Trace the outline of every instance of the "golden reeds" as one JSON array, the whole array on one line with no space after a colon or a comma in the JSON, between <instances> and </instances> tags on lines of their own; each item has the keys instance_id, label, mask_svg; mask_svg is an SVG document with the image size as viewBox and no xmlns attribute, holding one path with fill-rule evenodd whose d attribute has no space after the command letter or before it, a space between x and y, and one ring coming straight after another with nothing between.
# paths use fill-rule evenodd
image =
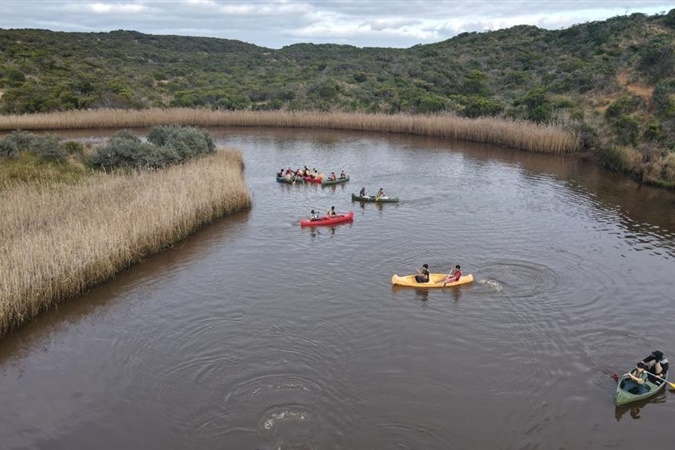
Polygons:
<instances>
[{"instance_id":1,"label":"golden reeds","mask_svg":"<svg viewBox=\"0 0 675 450\"><path fill-rule=\"evenodd\" d=\"M398 133L429 136L496 144L525 150L558 154L571 153L579 150L579 139L575 134L553 125L541 125L530 122L491 118L468 119L452 115L410 115L404 114L392 115L376 114L267 111L225 111L201 109L176 108L172 109L120 110L105 109L86 111L73 111L37 114L0 116L0 130L42 130L112 128L143 128L159 125L177 124L204 127L238 126L315 128Z\"/></svg>"},{"instance_id":2,"label":"golden reeds","mask_svg":"<svg viewBox=\"0 0 675 450\"><path fill-rule=\"evenodd\" d=\"M159 171L128 174L96 174L72 184L18 184L5 190L0 198L0 321L0 336L54 303L82 292L142 258L158 251L188 235L200 226L226 214L251 207L251 196L243 177L243 157L237 150L221 150L207 157Z\"/></svg>"}]
</instances>

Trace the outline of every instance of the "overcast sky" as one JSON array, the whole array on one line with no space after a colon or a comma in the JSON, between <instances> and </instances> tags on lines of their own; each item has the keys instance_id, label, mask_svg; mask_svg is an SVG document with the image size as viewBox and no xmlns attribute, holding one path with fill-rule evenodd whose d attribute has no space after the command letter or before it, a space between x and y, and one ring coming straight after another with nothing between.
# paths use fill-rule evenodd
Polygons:
<instances>
[{"instance_id":1,"label":"overcast sky","mask_svg":"<svg viewBox=\"0 0 675 450\"><path fill-rule=\"evenodd\" d=\"M598 0L592 1L558 0L523 1L519 0L273 0L238 1L225 0L0 0L0 29L33 28L74 32L94 32L118 30L133 30L148 34L201 36L234 39L270 48L279 48L296 43L329 43L346 44L362 47L391 47L406 48L418 44L440 42L462 32L494 30L524 24L534 25L548 29L560 29L576 24L639 12L649 15L664 13L675 7L675 1L651 0Z\"/></svg>"}]
</instances>

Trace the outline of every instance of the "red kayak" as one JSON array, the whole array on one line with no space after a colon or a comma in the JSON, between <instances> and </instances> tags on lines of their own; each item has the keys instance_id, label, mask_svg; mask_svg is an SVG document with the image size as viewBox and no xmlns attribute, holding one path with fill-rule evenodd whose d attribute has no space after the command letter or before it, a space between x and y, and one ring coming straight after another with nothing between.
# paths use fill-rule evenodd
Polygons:
<instances>
[{"instance_id":1,"label":"red kayak","mask_svg":"<svg viewBox=\"0 0 675 450\"><path fill-rule=\"evenodd\" d=\"M309 176L304 176L303 179L305 183L314 183L321 184L323 179L323 177L321 176L313 178Z\"/></svg>"},{"instance_id":2,"label":"red kayak","mask_svg":"<svg viewBox=\"0 0 675 450\"><path fill-rule=\"evenodd\" d=\"M331 218L327 216L323 216L316 220L311 220L307 219L299 221L301 226L320 226L337 224L345 222L349 222L353 220L354 213L350 212L345 214L340 214L335 217Z\"/></svg>"}]
</instances>

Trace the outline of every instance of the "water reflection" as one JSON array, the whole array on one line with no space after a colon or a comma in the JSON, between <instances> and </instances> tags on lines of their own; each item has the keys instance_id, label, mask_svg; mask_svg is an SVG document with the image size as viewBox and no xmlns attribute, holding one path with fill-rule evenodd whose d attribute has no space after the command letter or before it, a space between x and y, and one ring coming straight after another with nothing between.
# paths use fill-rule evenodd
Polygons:
<instances>
[{"instance_id":1,"label":"water reflection","mask_svg":"<svg viewBox=\"0 0 675 450\"><path fill-rule=\"evenodd\" d=\"M634 420L638 420L642 418L641 411L650 404L661 404L666 402L668 395L669 394L665 391L650 399L636 402L629 405L617 407L615 409L615 418L618 423L628 412L628 417Z\"/></svg>"}]
</instances>

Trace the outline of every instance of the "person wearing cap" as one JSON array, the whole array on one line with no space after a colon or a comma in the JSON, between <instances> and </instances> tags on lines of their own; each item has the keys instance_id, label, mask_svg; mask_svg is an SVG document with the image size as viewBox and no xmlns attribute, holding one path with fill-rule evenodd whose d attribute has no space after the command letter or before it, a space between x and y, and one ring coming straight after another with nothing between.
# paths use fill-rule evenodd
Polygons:
<instances>
[{"instance_id":1,"label":"person wearing cap","mask_svg":"<svg viewBox=\"0 0 675 450\"><path fill-rule=\"evenodd\" d=\"M421 272L418 268L418 275L415 275L415 278L418 283L425 283L429 282L429 278L430 274L428 268L428 264L423 264Z\"/></svg>"},{"instance_id":2,"label":"person wearing cap","mask_svg":"<svg viewBox=\"0 0 675 450\"><path fill-rule=\"evenodd\" d=\"M647 376L646 365L641 361L637 363L636 367L627 374L629 378L624 382L623 389L631 393L636 395L640 395L648 392L648 387L644 385L647 380Z\"/></svg>"},{"instance_id":3,"label":"person wearing cap","mask_svg":"<svg viewBox=\"0 0 675 450\"><path fill-rule=\"evenodd\" d=\"M662 383L663 381L651 375L655 375L661 378L664 378L668 371L669 363L662 351L656 350L642 360L646 367L649 381L657 385Z\"/></svg>"}]
</instances>

